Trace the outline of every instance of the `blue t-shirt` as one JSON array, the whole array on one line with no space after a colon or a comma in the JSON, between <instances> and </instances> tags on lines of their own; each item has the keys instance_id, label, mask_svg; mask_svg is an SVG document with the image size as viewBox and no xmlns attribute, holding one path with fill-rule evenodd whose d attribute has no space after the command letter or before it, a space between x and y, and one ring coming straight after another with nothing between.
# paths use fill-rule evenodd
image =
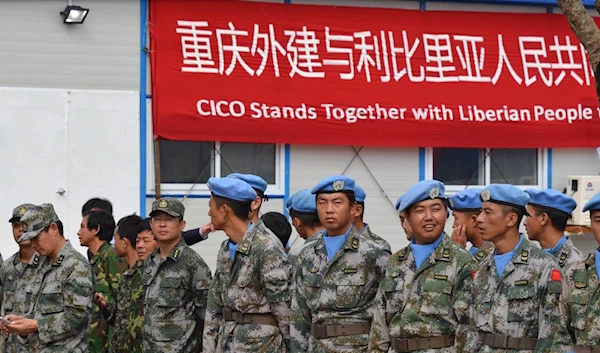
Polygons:
<instances>
[{"instance_id":1,"label":"blue t-shirt","mask_svg":"<svg viewBox=\"0 0 600 353\"><path fill-rule=\"evenodd\" d=\"M415 258L416 268L419 269L422 264L436 249L440 243L443 237L443 235L436 240L432 243L428 244L416 244L414 237L411 241L410 247L413 253L413 257Z\"/></svg>"},{"instance_id":2,"label":"blue t-shirt","mask_svg":"<svg viewBox=\"0 0 600 353\"><path fill-rule=\"evenodd\" d=\"M475 255L479 249L480 248L478 248L474 246L473 246L469 249L469 253L473 256L475 256Z\"/></svg>"},{"instance_id":3,"label":"blue t-shirt","mask_svg":"<svg viewBox=\"0 0 600 353\"><path fill-rule=\"evenodd\" d=\"M501 277L506 267L513 257L516 251L516 250L521 244L525 236L521 236L519 241L515 248L510 252L500 255L495 254L494 256L494 260L496 265L498 276Z\"/></svg>"},{"instance_id":4,"label":"blue t-shirt","mask_svg":"<svg viewBox=\"0 0 600 353\"><path fill-rule=\"evenodd\" d=\"M329 261L331 261L336 253L342 247L346 240L353 226L351 226L345 234L338 236L329 237L326 230L324 234L323 239L326 249Z\"/></svg>"},{"instance_id":5,"label":"blue t-shirt","mask_svg":"<svg viewBox=\"0 0 600 353\"><path fill-rule=\"evenodd\" d=\"M598 250L596 250L595 253L595 266L597 275L600 279L600 251Z\"/></svg>"},{"instance_id":6,"label":"blue t-shirt","mask_svg":"<svg viewBox=\"0 0 600 353\"><path fill-rule=\"evenodd\" d=\"M229 239L228 248L229 246L230 257L231 261L234 261L235 255L236 250L237 252L238 245L230 240ZM247 231L252 227L253 223L251 222L250 222L247 227Z\"/></svg>"},{"instance_id":7,"label":"blue t-shirt","mask_svg":"<svg viewBox=\"0 0 600 353\"><path fill-rule=\"evenodd\" d=\"M552 255L555 255L558 250L562 247L567 240L567 237L563 235L563 236L555 246L549 249L543 249L543 251Z\"/></svg>"}]
</instances>

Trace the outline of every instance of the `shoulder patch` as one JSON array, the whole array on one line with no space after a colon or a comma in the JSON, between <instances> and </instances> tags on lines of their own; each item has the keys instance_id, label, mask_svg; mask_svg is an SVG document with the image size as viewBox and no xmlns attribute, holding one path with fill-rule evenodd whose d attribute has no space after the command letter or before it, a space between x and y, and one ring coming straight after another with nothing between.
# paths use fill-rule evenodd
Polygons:
<instances>
[{"instance_id":1,"label":"shoulder patch","mask_svg":"<svg viewBox=\"0 0 600 353\"><path fill-rule=\"evenodd\" d=\"M61 265L64 260L65 256L64 255L60 255L58 258L56 263L59 265Z\"/></svg>"},{"instance_id":2,"label":"shoulder patch","mask_svg":"<svg viewBox=\"0 0 600 353\"><path fill-rule=\"evenodd\" d=\"M559 260L559 264L562 268L564 266L568 255L566 255L568 254L564 252L562 253L561 254Z\"/></svg>"},{"instance_id":3,"label":"shoulder patch","mask_svg":"<svg viewBox=\"0 0 600 353\"><path fill-rule=\"evenodd\" d=\"M359 243L358 239L353 239L351 244L351 248L354 250L358 250Z\"/></svg>"},{"instance_id":4,"label":"shoulder patch","mask_svg":"<svg viewBox=\"0 0 600 353\"><path fill-rule=\"evenodd\" d=\"M407 255L408 249L409 248L404 248L399 251L398 256L399 260L401 261L405 260Z\"/></svg>"},{"instance_id":5,"label":"shoulder patch","mask_svg":"<svg viewBox=\"0 0 600 353\"><path fill-rule=\"evenodd\" d=\"M523 250L521 254L521 261L526 262L528 262L529 256L529 251L527 250Z\"/></svg>"}]
</instances>

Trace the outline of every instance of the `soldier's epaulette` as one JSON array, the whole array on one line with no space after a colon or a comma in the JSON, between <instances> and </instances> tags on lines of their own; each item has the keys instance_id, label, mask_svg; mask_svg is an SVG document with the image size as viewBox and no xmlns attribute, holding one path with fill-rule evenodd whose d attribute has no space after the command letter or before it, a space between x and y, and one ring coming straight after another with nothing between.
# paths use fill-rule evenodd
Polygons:
<instances>
[{"instance_id":1,"label":"soldier's epaulette","mask_svg":"<svg viewBox=\"0 0 600 353\"><path fill-rule=\"evenodd\" d=\"M565 265L568 254L564 252L562 252L559 259L559 264L562 268Z\"/></svg>"},{"instance_id":2,"label":"soldier's epaulette","mask_svg":"<svg viewBox=\"0 0 600 353\"><path fill-rule=\"evenodd\" d=\"M483 249L479 249L477 253L476 254L475 259L480 262L487 254Z\"/></svg>"},{"instance_id":3,"label":"soldier's epaulette","mask_svg":"<svg viewBox=\"0 0 600 353\"><path fill-rule=\"evenodd\" d=\"M175 251L173 255L173 258L174 260L178 260L181 255L181 253L180 249L175 249Z\"/></svg>"},{"instance_id":4,"label":"soldier's epaulette","mask_svg":"<svg viewBox=\"0 0 600 353\"><path fill-rule=\"evenodd\" d=\"M246 241L245 241L241 243L238 249L239 249L239 251L245 254L247 254L249 249L249 243Z\"/></svg>"},{"instance_id":5,"label":"soldier's epaulette","mask_svg":"<svg viewBox=\"0 0 600 353\"><path fill-rule=\"evenodd\" d=\"M39 255L36 254L33 259L32 264L32 265L37 267L39 264Z\"/></svg>"},{"instance_id":6,"label":"soldier's epaulette","mask_svg":"<svg viewBox=\"0 0 600 353\"><path fill-rule=\"evenodd\" d=\"M57 265L61 265L64 260L65 256L64 255L60 255L57 260L56 263Z\"/></svg>"},{"instance_id":7,"label":"soldier's epaulette","mask_svg":"<svg viewBox=\"0 0 600 353\"><path fill-rule=\"evenodd\" d=\"M351 243L351 246L352 250L358 251L359 245L359 240L356 238L354 238Z\"/></svg>"},{"instance_id":8,"label":"soldier's epaulette","mask_svg":"<svg viewBox=\"0 0 600 353\"><path fill-rule=\"evenodd\" d=\"M522 250L521 257L521 261L522 261L526 263L528 262L529 258L529 251L527 250Z\"/></svg>"},{"instance_id":9,"label":"soldier's epaulette","mask_svg":"<svg viewBox=\"0 0 600 353\"><path fill-rule=\"evenodd\" d=\"M398 252L398 259L400 262L405 260L407 256L408 249L407 247L402 249Z\"/></svg>"},{"instance_id":10,"label":"soldier's epaulette","mask_svg":"<svg viewBox=\"0 0 600 353\"><path fill-rule=\"evenodd\" d=\"M446 248L444 248L443 247L441 256L437 257L436 260L447 261L447 262L451 261L451 254L450 249Z\"/></svg>"}]
</instances>

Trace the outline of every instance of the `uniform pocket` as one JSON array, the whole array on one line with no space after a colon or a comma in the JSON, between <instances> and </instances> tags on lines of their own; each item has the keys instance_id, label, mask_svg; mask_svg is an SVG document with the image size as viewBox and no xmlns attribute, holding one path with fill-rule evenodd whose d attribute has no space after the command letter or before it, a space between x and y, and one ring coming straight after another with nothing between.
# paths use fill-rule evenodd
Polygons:
<instances>
[{"instance_id":1,"label":"uniform pocket","mask_svg":"<svg viewBox=\"0 0 600 353\"><path fill-rule=\"evenodd\" d=\"M420 312L427 315L448 315L452 305L451 306L452 283L447 280L428 280L423 283L422 289L423 291L423 298Z\"/></svg>"},{"instance_id":2,"label":"uniform pocket","mask_svg":"<svg viewBox=\"0 0 600 353\"><path fill-rule=\"evenodd\" d=\"M587 317L586 312L588 300L588 296L586 292L577 290L574 290L571 294L568 300L569 300L570 310L569 314L571 319L570 326L576 330L581 331L585 331L586 327Z\"/></svg>"},{"instance_id":3,"label":"uniform pocket","mask_svg":"<svg viewBox=\"0 0 600 353\"><path fill-rule=\"evenodd\" d=\"M178 325L174 324L156 324L152 326L152 336L153 340L160 342L167 342L176 340L181 339L184 333L184 328Z\"/></svg>"},{"instance_id":4,"label":"uniform pocket","mask_svg":"<svg viewBox=\"0 0 600 353\"><path fill-rule=\"evenodd\" d=\"M322 283L322 276L319 274L311 274L306 275L304 279L304 291L306 300L310 307L316 307L319 301L320 290Z\"/></svg>"},{"instance_id":5,"label":"uniform pocket","mask_svg":"<svg viewBox=\"0 0 600 353\"><path fill-rule=\"evenodd\" d=\"M62 292L60 289L54 288L52 291L44 292L40 295L39 304L40 312L45 315L62 312L64 310L63 303Z\"/></svg>"},{"instance_id":6,"label":"uniform pocket","mask_svg":"<svg viewBox=\"0 0 600 353\"><path fill-rule=\"evenodd\" d=\"M366 281L363 275L358 273L353 274L346 274L341 276L336 279L336 283L340 283L336 287L336 308L349 309L357 307L359 303L364 297L363 289Z\"/></svg>"},{"instance_id":7,"label":"uniform pocket","mask_svg":"<svg viewBox=\"0 0 600 353\"><path fill-rule=\"evenodd\" d=\"M182 282L183 282L181 278L170 278L168 277L161 280L160 285L158 300L158 306L167 307L178 307L182 305L183 298L183 289Z\"/></svg>"},{"instance_id":8,"label":"uniform pocket","mask_svg":"<svg viewBox=\"0 0 600 353\"><path fill-rule=\"evenodd\" d=\"M507 322L534 321L536 316L535 313L536 309L535 300L535 288L531 284L526 286L516 286L508 288L506 297L508 302L508 307Z\"/></svg>"},{"instance_id":9,"label":"uniform pocket","mask_svg":"<svg viewBox=\"0 0 600 353\"><path fill-rule=\"evenodd\" d=\"M382 291L385 298L386 306L385 310L386 312L386 316L390 314L394 315L402 310L404 304L403 300L404 288L404 280L400 278L389 277L385 277L380 284L380 290ZM391 318L388 318L388 321L391 321Z\"/></svg>"}]
</instances>

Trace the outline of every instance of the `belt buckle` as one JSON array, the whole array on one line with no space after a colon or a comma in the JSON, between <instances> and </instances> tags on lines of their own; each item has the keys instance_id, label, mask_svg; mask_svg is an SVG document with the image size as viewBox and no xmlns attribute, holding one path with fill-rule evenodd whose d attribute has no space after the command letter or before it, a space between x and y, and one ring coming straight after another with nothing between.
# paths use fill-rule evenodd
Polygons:
<instances>
[{"instance_id":1,"label":"belt buckle","mask_svg":"<svg viewBox=\"0 0 600 353\"><path fill-rule=\"evenodd\" d=\"M507 335L499 334L495 334L493 338L493 343L496 347L494 348L501 348L506 349L508 344L508 337Z\"/></svg>"},{"instance_id":2,"label":"belt buckle","mask_svg":"<svg viewBox=\"0 0 600 353\"><path fill-rule=\"evenodd\" d=\"M326 339L327 337L327 333L326 326L322 325L313 325L312 328L313 333L312 331L314 337L318 339Z\"/></svg>"}]
</instances>

